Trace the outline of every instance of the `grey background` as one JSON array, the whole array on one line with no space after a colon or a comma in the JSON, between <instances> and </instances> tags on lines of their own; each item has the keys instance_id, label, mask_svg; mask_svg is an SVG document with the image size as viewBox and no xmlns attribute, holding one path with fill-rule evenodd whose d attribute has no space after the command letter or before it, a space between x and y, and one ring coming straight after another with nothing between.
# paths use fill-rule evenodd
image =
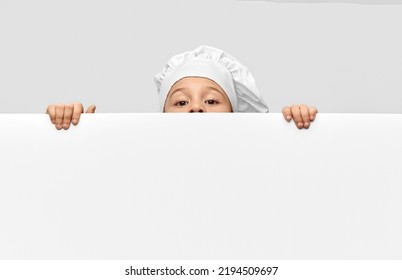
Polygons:
<instances>
[{"instance_id":1,"label":"grey background","mask_svg":"<svg viewBox=\"0 0 402 280\"><path fill-rule=\"evenodd\" d=\"M324 3L346 3L353 4L374 5L395 5L402 4L402 0L237 0L240 1L264 1L268 2L287 3L319 3L317 4Z\"/></svg>"},{"instance_id":2,"label":"grey background","mask_svg":"<svg viewBox=\"0 0 402 280\"><path fill-rule=\"evenodd\" d=\"M402 0L237 0L240 1L264 1L268 2L285 3L315 3L319 4L324 3L347 3L351 4L370 5L397 5L402 4Z\"/></svg>"},{"instance_id":3,"label":"grey background","mask_svg":"<svg viewBox=\"0 0 402 280\"><path fill-rule=\"evenodd\" d=\"M236 57L251 70L272 112L279 112L283 106L295 103L305 103L317 106L320 112L401 113L402 73L402 5L375 5L381 1L332 1L349 3L318 4L273 3L269 1L188 0L97 1L92 0L52 1L8 1L0 0L0 113L43 113L49 103L82 101L85 107L96 103L99 112L157 112L158 100L153 78L173 55L195 48L202 44L211 45L225 50ZM350 3L365 3L371 5L351 5Z\"/></svg>"}]
</instances>

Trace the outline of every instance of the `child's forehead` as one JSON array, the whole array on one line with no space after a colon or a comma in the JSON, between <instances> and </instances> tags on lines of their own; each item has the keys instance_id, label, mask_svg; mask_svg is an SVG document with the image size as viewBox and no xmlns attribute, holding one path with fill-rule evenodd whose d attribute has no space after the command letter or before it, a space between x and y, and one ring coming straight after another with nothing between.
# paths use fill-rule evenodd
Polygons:
<instances>
[{"instance_id":1,"label":"child's forehead","mask_svg":"<svg viewBox=\"0 0 402 280\"><path fill-rule=\"evenodd\" d=\"M168 97L172 96L175 93L179 91L186 92L190 91L193 89L209 90L213 90L218 92L226 96L226 94L222 87L214 81L208 78L200 77L185 77L176 82L171 88L169 92Z\"/></svg>"},{"instance_id":2,"label":"child's forehead","mask_svg":"<svg viewBox=\"0 0 402 280\"><path fill-rule=\"evenodd\" d=\"M173 88L174 87L186 85L190 86L193 85L197 85L214 86L221 87L216 82L211 79L203 77L185 77L175 82L175 84L171 87Z\"/></svg>"},{"instance_id":3,"label":"child's forehead","mask_svg":"<svg viewBox=\"0 0 402 280\"><path fill-rule=\"evenodd\" d=\"M219 84L212 80L208 78L200 77L186 77L179 80L171 87L170 92L170 93L180 88L183 89L201 88L202 89L214 89L224 93L225 92Z\"/></svg>"}]
</instances>

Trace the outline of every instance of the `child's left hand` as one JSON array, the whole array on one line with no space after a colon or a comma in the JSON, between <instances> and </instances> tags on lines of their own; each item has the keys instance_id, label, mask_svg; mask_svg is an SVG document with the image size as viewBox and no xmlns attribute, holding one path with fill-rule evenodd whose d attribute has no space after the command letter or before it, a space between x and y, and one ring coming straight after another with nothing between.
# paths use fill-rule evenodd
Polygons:
<instances>
[{"instance_id":1,"label":"child's left hand","mask_svg":"<svg viewBox=\"0 0 402 280\"><path fill-rule=\"evenodd\" d=\"M310 122L314 121L315 118L318 111L315 107L308 107L308 106L304 104L300 105L295 105L295 104L289 107L285 107L281 110L286 120L289 122L293 119L295 124L299 129L303 128L303 127L307 129L310 125Z\"/></svg>"}]
</instances>

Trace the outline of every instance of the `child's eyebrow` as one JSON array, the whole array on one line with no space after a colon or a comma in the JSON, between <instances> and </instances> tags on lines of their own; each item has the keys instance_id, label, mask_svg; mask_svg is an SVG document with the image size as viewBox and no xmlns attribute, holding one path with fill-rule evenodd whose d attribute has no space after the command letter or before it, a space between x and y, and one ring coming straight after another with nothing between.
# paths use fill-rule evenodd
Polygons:
<instances>
[{"instance_id":1,"label":"child's eyebrow","mask_svg":"<svg viewBox=\"0 0 402 280\"><path fill-rule=\"evenodd\" d=\"M212 90L213 90L219 93L223 96L227 95L223 93L225 92L220 92L222 91L217 88L212 86L208 86L205 88Z\"/></svg>"},{"instance_id":2,"label":"child's eyebrow","mask_svg":"<svg viewBox=\"0 0 402 280\"><path fill-rule=\"evenodd\" d=\"M226 96L226 94L217 88L212 86L205 86L204 88L212 90L217 92L224 97ZM170 97L168 98L172 98L173 96L176 92L188 89L188 87L182 87L175 89L171 94L170 92Z\"/></svg>"},{"instance_id":3,"label":"child's eyebrow","mask_svg":"<svg viewBox=\"0 0 402 280\"><path fill-rule=\"evenodd\" d=\"M173 98L172 97L177 91L181 91L182 90L187 89L187 87L182 87L180 88L175 89L172 93L171 93L169 98Z\"/></svg>"}]
</instances>

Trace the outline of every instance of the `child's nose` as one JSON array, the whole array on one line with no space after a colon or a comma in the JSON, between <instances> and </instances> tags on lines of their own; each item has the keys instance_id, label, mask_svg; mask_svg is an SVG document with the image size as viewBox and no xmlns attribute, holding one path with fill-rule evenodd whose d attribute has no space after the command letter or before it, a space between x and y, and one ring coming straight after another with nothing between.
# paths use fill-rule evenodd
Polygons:
<instances>
[{"instance_id":1,"label":"child's nose","mask_svg":"<svg viewBox=\"0 0 402 280\"><path fill-rule=\"evenodd\" d=\"M204 113L205 111L203 107L198 104L194 104L194 105L190 107L188 112L191 113Z\"/></svg>"}]
</instances>

